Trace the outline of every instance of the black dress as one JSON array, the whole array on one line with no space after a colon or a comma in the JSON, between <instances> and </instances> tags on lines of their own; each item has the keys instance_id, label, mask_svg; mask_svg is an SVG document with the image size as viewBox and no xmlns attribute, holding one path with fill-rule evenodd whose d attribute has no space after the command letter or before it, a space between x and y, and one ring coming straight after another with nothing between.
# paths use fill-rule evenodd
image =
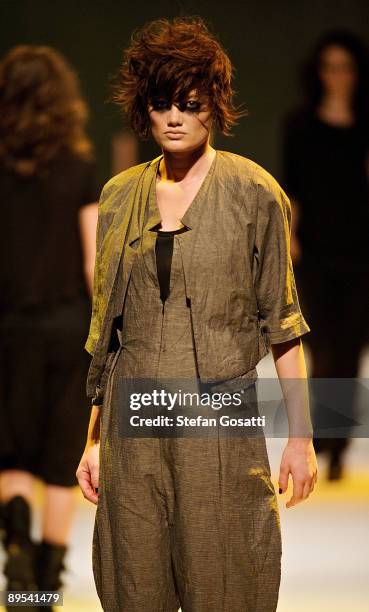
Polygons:
<instances>
[{"instance_id":1,"label":"black dress","mask_svg":"<svg viewBox=\"0 0 369 612\"><path fill-rule=\"evenodd\" d=\"M369 216L369 189L368 178L369 134L368 125L354 125L350 127L337 127L322 121L313 112L301 111L289 115L285 124L284 139L284 176L283 185L289 196L298 201L300 213L297 235L301 245L302 257L295 269L303 305L312 330L306 337L306 341L316 352L324 344L330 355L322 355L316 366L316 376L329 377L351 377L357 374L359 352L369 339L368 326L369 292L367 281L369 266L369 245L368 238Z\"/></svg>"},{"instance_id":2,"label":"black dress","mask_svg":"<svg viewBox=\"0 0 369 612\"><path fill-rule=\"evenodd\" d=\"M24 178L4 168L0 167L0 197L2 204L2 236L0 251L0 469L20 469L34 474L48 484L71 486L77 485L75 474L83 449L90 413L85 384L90 359L83 347L88 333L91 305L85 281L78 218L79 208L99 200L100 190L95 163L84 161L63 150L51 163L45 176Z\"/></svg>"}]
</instances>

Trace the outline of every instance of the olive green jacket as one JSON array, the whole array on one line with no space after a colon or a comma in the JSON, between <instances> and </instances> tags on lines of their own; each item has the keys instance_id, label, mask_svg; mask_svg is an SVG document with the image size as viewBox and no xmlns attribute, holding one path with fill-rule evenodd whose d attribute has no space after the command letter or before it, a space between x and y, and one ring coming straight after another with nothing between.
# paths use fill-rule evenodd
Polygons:
<instances>
[{"instance_id":1,"label":"olive green jacket","mask_svg":"<svg viewBox=\"0 0 369 612\"><path fill-rule=\"evenodd\" d=\"M252 370L273 344L298 337L310 331L300 309L290 253L291 209L289 199L277 181L263 168L247 158L228 152L218 150L209 171L193 201L180 221L192 230L181 235L181 249L183 258L187 300L191 308L196 355L200 379L204 382L226 380ZM124 332L123 305L133 263L142 233L160 221L155 192L157 170L162 155L155 160L135 166L113 177L104 187L100 197L92 314L89 334L85 347L92 357L87 383L87 394L96 403L101 403L110 367L117 349L114 339L118 321ZM148 226L145 216L149 199L154 197L155 207Z\"/></svg>"}]
</instances>

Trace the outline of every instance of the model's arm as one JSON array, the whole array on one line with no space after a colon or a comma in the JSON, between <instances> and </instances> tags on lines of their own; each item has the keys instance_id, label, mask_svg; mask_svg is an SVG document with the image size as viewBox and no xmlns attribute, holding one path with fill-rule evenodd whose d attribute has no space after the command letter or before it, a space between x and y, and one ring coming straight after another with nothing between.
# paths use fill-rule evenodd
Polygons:
<instances>
[{"instance_id":1,"label":"model's arm","mask_svg":"<svg viewBox=\"0 0 369 612\"><path fill-rule=\"evenodd\" d=\"M310 415L308 384L304 354L301 338L297 338L284 342L271 345L272 352L277 372L281 385L286 407L289 426L289 439L282 456L279 478L279 484L282 494L287 490L290 473L293 481L293 495L286 504L287 508L293 506L307 498L313 489L317 479L317 462L312 439L313 430Z\"/></svg>"},{"instance_id":2,"label":"model's arm","mask_svg":"<svg viewBox=\"0 0 369 612\"><path fill-rule=\"evenodd\" d=\"M101 406L97 405L92 405L91 412L90 420L88 430L86 445L86 448L89 448L91 445L99 443L100 439L100 422Z\"/></svg>"},{"instance_id":3,"label":"model's arm","mask_svg":"<svg viewBox=\"0 0 369 612\"><path fill-rule=\"evenodd\" d=\"M291 226L291 230L290 251L292 260L294 264L298 264L301 260L302 255L301 250L301 246L298 237L297 233L300 219L300 206L298 202L295 198L290 198L291 205L292 221Z\"/></svg>"},{"instance_id":4,"label":"model's arm","mask_svg":"<svg viewBox=\"0 0 369 612\"><path fill-rule=\"evenodd\" d=\"M83 263L86 282L90 294L92 297L95 258L96 254L96 234L98 215L98 203L92 203L82 207L79 212L79 220L81 240L83 255Z\"/></svg>"},{"instance_id":5,"label":"model's arm","mask_svg":"<svg viewBox=\"0 0 369 612\"><path fill-rule=\"evenodd\" d=\"M84 497L93 503L97 504L99 495L96 491L99 485L99 468L100 434L100 414L101 406L92 405L92 407L85 448L83 454L76 472L76 476Z\"/></svg>"}]
</instances>

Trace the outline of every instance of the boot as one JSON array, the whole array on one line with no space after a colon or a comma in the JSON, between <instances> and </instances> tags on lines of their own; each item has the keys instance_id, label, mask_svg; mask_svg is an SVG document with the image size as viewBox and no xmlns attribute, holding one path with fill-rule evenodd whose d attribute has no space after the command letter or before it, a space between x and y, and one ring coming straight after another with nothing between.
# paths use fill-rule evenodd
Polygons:
<instances>
[{"instance_id":1,"label":"boot","mask_svg":"<svg viewBox=\"0 0 369 612\"><path fill-rule=\"evenodd\" d=\"M63 585L60 575L65 569L64 560L67 550L67 545L54 544L44 540L39 543L36 558L36 567L37 583L40 591L58 591ZM51 606L43 606L38 609L47 612L52 612L53 609L59 610L59 607L55 608Z\"/></svg>"},{"instance_id":2,"label":"boot","mask_svg":"<svg viewBox=\"0 0 369 612\"><path fill-rule=\"evenodd\" d=\"M35 546L30 536L31 520L31 509L26 499L22 495L17 495L4 504L2 509L3 521L3 542L6 554L4 570L4 574L6 578L6 591L12 591L16 590L25 591L37 591L37 585L35 571ZM28 606L29 610L36 611L38 607ZM13 610L14 606L7 605L6 610Z\"/></svg>"},{"instance_id":3,"label":"boot","mask_svg":"<svg viewBox=\"0 0 369 612\"><path fill-rule=\"evenodd\" d=\"M328 449L327 444L327 440L323 438L314 438L313 441L314 449L316 454L321 454L327 451Z\"/></svg>"},{"instance_id":4,"label":"boot","mask_svg":"<svg viewBox=\"0 0 369 612\"><path fill-rule=\"evenodd\" d=\"M343 462L341 454L332 454L329 459L329 465L327 478L331 481L336 480L341 480L343 477Z\"/></svg>"}]
</instances>

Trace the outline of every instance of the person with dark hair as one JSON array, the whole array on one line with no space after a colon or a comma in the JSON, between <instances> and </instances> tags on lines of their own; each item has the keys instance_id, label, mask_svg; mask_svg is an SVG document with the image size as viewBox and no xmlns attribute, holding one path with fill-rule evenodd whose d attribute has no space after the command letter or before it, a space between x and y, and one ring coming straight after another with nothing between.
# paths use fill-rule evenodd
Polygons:
<instances>
[{"instance_id":1,"label":"person with dark hair","mask_svg":"<svg viewBox=\"0 0 369 612\"><path fill-rule=\"evenodd\" d=\"M60 53L49 47L24 45L11 49L0 62L0 194L3 230L0 246L0 402L0 489L6 557L4 571L7 581L6 590L55 590L59 588L76 502L75 487L77 483L75 473L82 450L89 416L84 387L90 360L83 347L90 319L98 203L100 191L91 142L86 134L87 107L80 93L77 75ZM34 542L31 533L35 477L45 485L42 507L42 535L40 543Z\"/></svg>"},{"instance_id":2,"label":"person with dark hair","mask_svg":"<svg viewBox=\"0 0 369 612\"><path fill-rule=\"evenodd\" d=\"M291 242L298 283L301 287L301 300L312 327L307 341L312 357L312 378L341 378L354 379L358 375L361 352L368 341L369 290L368 285L369 259L368 233L369 219L369 65L367 48L356 36L346 31L330 31L318 40L310 57L304 65L301 73L305 96L304 105L290 112L285 119L283 137L283 185L291 199L296 223ZM325 438L322 432L314 438L316 452L327 452L329 457L328 478L333 481L343 476L343 458L349 444L347 436L339 438ZM349 419L354 417L355 386L354 380L346 380L342 410ZM322 421L321 405L313 408L316 427L328 427L329 423Z\"/></svg>"},{"instance_id":3,"label":"person with dark hair","mask_svg":"<svg viewBox=\"0 0 369 612\"><path fill-rule=\"evenodd\" d=\"M154 20L135 32L125 56L114 97L128 116L132 127L141 139L151 133L163 152L158 158L123 171L106 183L100 200L92 316L86 349L93 355L87 381L87 393L93 403L86 445L76 474L85 497L97 505L93 544L93 568L97 591L104 610L111 612L190 612L271 612L276 610L281 573L281 538L278 508L264 434L233 437L221 434L193 436L126 436L121 428L121 418L130 416L127 396L120 402L120 382L128 379L140 394L144 378L155 381L155 390L176 389L179 380L198 394L210 382L211 392L223 390L244 392L244 409L255 407L257 363L272 348L278 373L285 390L292 433L283 454L279 483L285 493L290 473L295 487L287 508L307 498L317 479L317 465L311 438L311 425L304 397L306 373L301 336L310 331L299 306L289 251L290 205L287 196L269 172L247 158L215 149L209 144L213 127L227 134L243 113L233 105L232 63L219 41L199 17ZM303 382L298 392L289 392L287 377Z\"/></svg>"}]
</instances>

